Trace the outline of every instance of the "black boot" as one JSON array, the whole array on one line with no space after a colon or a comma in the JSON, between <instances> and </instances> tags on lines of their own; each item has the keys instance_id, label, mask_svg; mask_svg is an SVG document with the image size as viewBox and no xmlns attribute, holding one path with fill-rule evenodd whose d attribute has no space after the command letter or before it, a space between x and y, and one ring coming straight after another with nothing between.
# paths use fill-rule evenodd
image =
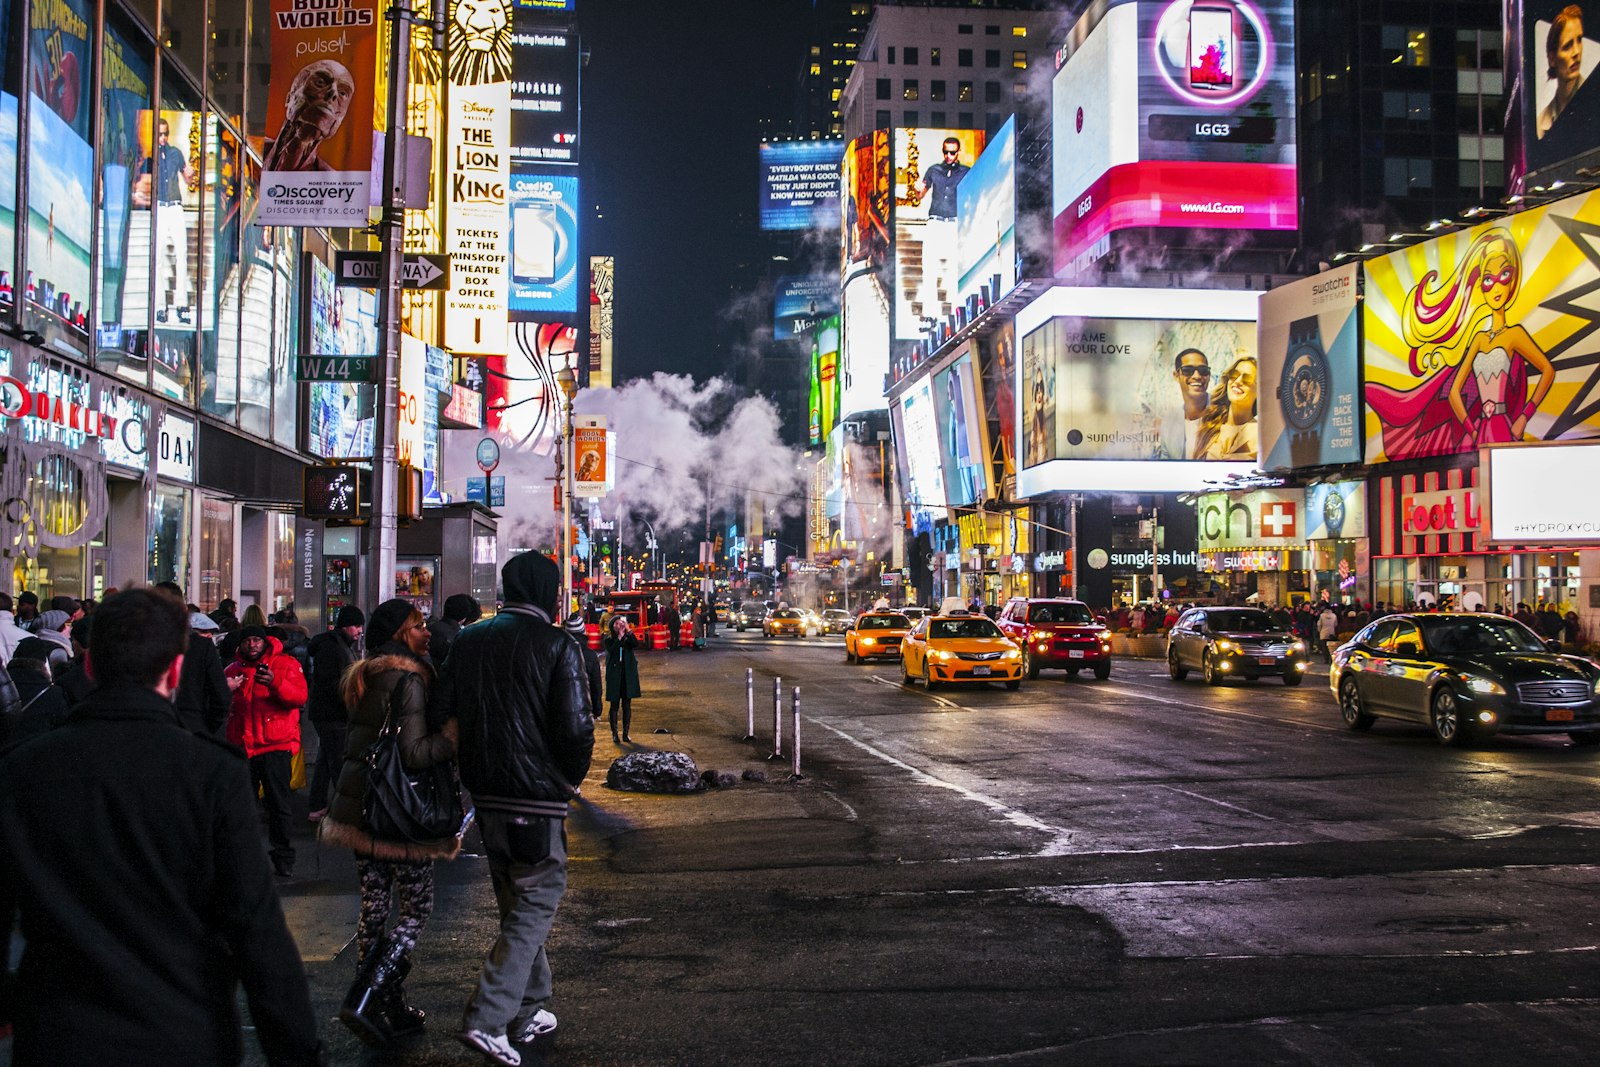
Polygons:
<instances>
[{"instance_id":1,"label":"black boot","mask_svg":"<svg viewBox=\"0 0 1600 1067\"><path fill-rule=\"evenodd\" d=\"M379 1046L387 1043L393 1035L385 1010L385 988L392 982L395 972L406 956L405 945L386 939L379 943L367 965L360 970L343 1003L339 1017L363 1042L371 1046Z\"/></svg>"},{"instance_id":2,"label":"black boot","mask_svg":"<svg viewBox=\"0 0 1600 1067\"><path fill-rule=\"evenodd\" d=\"M403 984L411 969L411 958L406 954L398 963L391 981L384 991L384 1014L394 1038L406 1037L421 1033L425 1028L426 1012L406 1003Z\"/></svg>"}]
</instances>

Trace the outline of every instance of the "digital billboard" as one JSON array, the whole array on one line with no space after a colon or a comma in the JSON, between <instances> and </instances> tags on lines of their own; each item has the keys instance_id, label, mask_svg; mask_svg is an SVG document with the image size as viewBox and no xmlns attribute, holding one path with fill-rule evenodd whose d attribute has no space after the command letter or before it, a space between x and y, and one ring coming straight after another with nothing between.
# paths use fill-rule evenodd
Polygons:
<instances>
[{"instance_id":1,"label":"digital billboard","mask_svg":"<svg viewBox=\"0 0 1600 1067\"><path fill-rule=\"evenodd\" d=\"M448 103L446 115L447 181L445 251L451 255L450 285L445 297L444 346L455 353L502 354L506 352L508 249L506 241L510 155L512 56L512 0L449 0Z\"/></svg>"},{"instance_id":2,"label":"digital billboard","mask_svg":"<svg viewBox=\"0 0 1600 1067\"><path fill-rule=\"evenodd\" d=\"M991 302L1010 291L1017 282L1017 256L1015 242L1016 212L1015 120L1013 116L996 132L958 187L957 241L958 249L957 301L964 303L968 297L981 294L982 287L998 277L999 284L990 293Z\"/></svg>"},{"instance_id":3,"label":"digital billboard","mask_svg":"<svg viewBox=\"0 0 1600 1067\"><path fill-rule=\"evenodd\" d=\"M1298 225L1294 97L1293 0L1114 0L1092 7L1075 26L1058 55L1058 71L1052 88L1053 114L1055 268L1058 275L1073 272L1108 249L1110 233L1135 226L1293 231Z\"/></svg>"},{"instance_id":4,"label":"digital billboard","mask_svg":"<svg viewBox=\"0 0 1600 1067\"><path fill-rule=\"evenodd\" d=\"M893 410L894 425L900 469L906 474L903 484L903 500L912 517L913 533L922 533L932 528L936 512L941 513L947 508L939 453L937 419L933 404L932 383L926 377L911 386L899 399Z\"/></svg>"},{"instance_id":5,"label":"digital billboard","mask_svg":"<svg viewBox=\"0 0 1600 1067\"><path fill-rule=\"evenodd\" d=\"M1592 76L1600 58L1600 38L1592 40L1586 36L1586 28L1600 29L1600 21L1585 26L1581 6L1566 0L1521 0L1521 38L1518 43L1521 59L1522 146L1528 174L1534 175L1580 156L1591 156L1600 151L1600 83L1592 83Z\"/></svg>"},{"instance_id":6,"label":"digital billboard","mask_svg":"<svg viewBox=\"0 0 1600 1067\"><path fill-rule=\"evenodd\" d=\"M985 443L983 404L972 359L969 352L960 356L946 368L933 375L932 389L943 481L948 504L958 506L975 504L987 498L989 482Z\"/></svg>"},{"instance_id":7,"label":"digital billboard","mask_svg":"<svg viewBox=\"0 0 1600 1067\"><path fill-rule=\"evenodd\" d=\"M1495 446L1482 450L1481 474L1483 508L1480 529L1487 532L1479 539L1489 544L1593 546L1600 542L1600 496L1590 492L1571 492L1571 471L1593 471L1600 456L1600 445L1587 443Z\"/></svg>"},{"instance_id":8,"label":"digital billboard","mask_svg":"<svg viewBox=\"0 0 1600 1067\"><path fill-rule=\"evenodd\" d=\"M303 261L306 268L302 275L306 289L306 327L302 331L309 355L377 355L378 348L376 291L336 286L333 271L321 258L307 252ZM307 451L322 458L347 458L373 455L375 394L371 384L311 383L308 387Z\"/></svg>"},{"instance_id":9,"label":"digital billboard","mask_svg":"<svg viewBox=\"0 0 1600 1067\"><path fill-rule=\"evenodd\" d=\"M841 281L846 281L861 272L887 263L890 245L891 184L890 179L890 135L888 130L875 130L849 142L840 163Z\"/></svg>"},{"instance_id":10,"label":"digital billboard","mask_svg":"<svg viewBox=\"0 0 1600 1067\"><path fill-rule=\"evenodd\" d=\"M763 142L759 149L760 190L759 223L763 230L831 229L839 224L839 166L846 144L841 140Z\"/></svg>"},{"instance_id":11,"label":"digital billboard","mask_svg":"<svg viewBox=\"0 0 1600 1067\"><path fill-rule=\"evenodd\" d=\"M27 216L27 276L24 288L28 326L54 338L65 328L60 345L79 352L87 338L93 215L94 161L91 145L91 115L97 110L89 88L95 61L87 40L95 6L85 0L58 0L28 5L31 46L30 97L28 111Z\"/></svg>"},{"instance_id":12,"label":"digital billboard","mask_svg":"<svg viewBox=\"0 0 1600 1067\"><path fill-rule=\"evenodd\" d=\"M1013 476L1016 469L1016 381L1015 320L1008 319L986 338L980 339L979 343L987 353L983 385L986 395L994 397L995 426L998 432L999 456L1005 475Z\"/></svg>"},{"instance_id":13,"label":"digital billboard","mask_svg":"<svg viewBox=\"0 0 1600 1067\"><path fill-rule=\"evenodd\" d=\"M860 412L885 409L885 379L889 372L890 330L888 304L876 274L869 272L852 277L844 286L842 301L842 373L840 389L841 418Z\"/></svg>"},{"instance_id":14,"label":"digital billboard","mask_svg":"<svg viewBox=\"0 0 1600 1067\"><path fill-rule=\"evenodd\" d=\"M830 277L782 275L776 279L774 285L774 341L796 340L808 335L822 318L839 313L839 291L838 280Z\"/></svg>"},{"instance_id":15,"label":"digital billboard","mask_svg":"<svg viewBox=\"0 0 1600 1067\"><path fill-rule=\"evenodd\" d=\"M1600 193L1590 193L1518 213L1376 258L1364 263L1363 341L1366 459L1369 463L1471 452L1485 444L1600 437L1600 344L1587 296L1600 285L1600 255L1592 236L1600 222Z\"/></svg>"},{"instance_id":16,"label":"digital billboard","mask_svg":"<svg viewBox=\"0 0 1600 1067\"><path fill-rule=\"evenodd\" d=\"M569 28L541 24L548 16L546 9L516 0L512 49L513 78L511 100L511 157L516 160L547 164L576 165L579 161L579 116L581 57L578 33Z\"/></svg>"},{"instance_id":17,"label":"digital billboard","mask_svg":"<svg viewBox=\"0 0 1600 1067\"><path fill-rule=\"evenodd\" d=\"M809 427L811 444L821 444L827 440L839 418L840 357L839 348L839 319L836 314L818 320L812 333L811 370L811 401Z\"/></svg>"},{"instance_id":18,"label":"digital billboard","mask_svg":"<svg viewBox=\"0 0 1600 1067\"><path fill-rule=\"evenodd\" d=\"M614 303L615 273L614 258L610 256L590 257L590 305L589 362L587 388L610 388L613 383Z\"/></svg>"},{"instance_id":19,"label":"digital billboard","mask_svg":"<svg viewBox=\"0 0 1600 1067\"><path fill-rule=\"evenodd\" d=\"M578 251L578 179L574 173L535 169L519 163L513 166L508 197L510 208L511 258L509 308L513 320L530 320L577 312L581 278Z\"/></svg>"},{"instance_id":20,"label":"digital billboard","mask_svg":"<svg viewBox=\"0 0 1600 1067\"><path fill-rule=\"evenodd\" d=\"M957 300L959 190L986 144L983 130L895 129L893 139L893 247L894 269L892 330L896 340L920 339L931 321L941 321L954 310Z\"/></svg>"},{"instance_id":21,"label":"digital billboard","mask_svg":"<svg viewBox=\"0 0 1600 1067\"><path fill-rule=\"evenodd\" d=\"M1152 291L1138 289L1055 287L1017 314L1016 328L1021 348L1018 493L1025 496L1055 489L1122 489L1128 491L1181 491L1204 488L1204 482L1254 470L1258 451L1256 293L1237 291L1170 290L1161 292L1162 318L1152 318Z\"/></svg>"},{"instance_id":22,"label":"digital billboard","mask_svg":"<svg viewBox=\"0 0 1600 1067\"><path fill-rule=\"evenodd\" d=\"M1361 461L1360 406L1359 265L1353 263L1261 293L1258 329L1262 399L1261 422L1261 456L1264 469L1276 470Z\"/></svg>"}]
</instances>

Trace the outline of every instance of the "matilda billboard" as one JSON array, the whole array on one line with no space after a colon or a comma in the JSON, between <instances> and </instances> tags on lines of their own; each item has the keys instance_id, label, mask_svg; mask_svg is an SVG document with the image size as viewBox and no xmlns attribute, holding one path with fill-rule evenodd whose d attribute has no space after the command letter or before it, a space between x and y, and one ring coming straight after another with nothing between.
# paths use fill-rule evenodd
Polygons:
<instances>
[{"instance_id":1,"label":"matilda billboard","mask_svg":"<svg viewBox=\"0 0 1600 1067\"><path fill-rule=\"evenodd\" d=\"M1600 193L1590 193L1490 222L1368 261L1364 266L1363 342L1366 458L1368 463L1457 454L1494 443L1600 437L1600 339L1585 297L1600 285L1600 252L1591 236L1600 222Z\"/></svg>"}]
</instances>

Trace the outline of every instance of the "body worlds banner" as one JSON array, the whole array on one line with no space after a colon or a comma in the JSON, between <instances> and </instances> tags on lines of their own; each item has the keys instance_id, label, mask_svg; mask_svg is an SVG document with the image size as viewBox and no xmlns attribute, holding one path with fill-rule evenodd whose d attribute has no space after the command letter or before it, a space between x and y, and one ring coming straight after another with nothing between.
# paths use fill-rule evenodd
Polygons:
<instances>
[{"instance_id":1,"label":"body worlds banner","mask_svg":"<svg viewBox=\"0 0 1600 1067\"><path fill-rule=\"evenodd\" d=\"M270 9L272 66L257 225L354 227L366 225L371 200L372 156L376 129L380 124L376 101L377 66L380 25L378 0L272 0Z\"/></svg>"},{"instance_id":2,"label":"body worlds banner","mask_svg":"<svg viewBox=\"0 0 1600 1067\"><path fill-rule=\"evenodd\" d=\"M506 350L508 184L512 101L512 10L510 0L454 0L450 3L447 130L447 210L446 249L452 257L451 283L445 306L445 347L456 353L503 354Z\"/></svg>"}]
</instances>

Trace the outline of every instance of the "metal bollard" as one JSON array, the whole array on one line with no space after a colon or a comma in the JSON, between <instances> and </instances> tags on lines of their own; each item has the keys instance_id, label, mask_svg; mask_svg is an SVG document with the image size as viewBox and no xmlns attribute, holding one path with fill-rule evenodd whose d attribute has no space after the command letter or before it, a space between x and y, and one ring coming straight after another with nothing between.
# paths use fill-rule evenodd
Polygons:
<instances>
[{"instance_id":1,"label":"metal bollard","mask_svg":"<svg viewBox=\"0 0 1600 1067\"><path fill-rule=\"evenodd\" d=\"M774 732L773 753L767 758L771 760L782 759L782 705L781 676L775 676L773 692L773 718Z\"/></svg>"},{"instance_id":2,"label":"metal bollard","mask_svg":"<svg viewBox=\"0 0 1600 1067\"><path fill-rule=\"evenodd\" d=\"M799 780L804 777L801 771L800 710L800 688L796 686L792 688L791 699L792 727L791 752L792 760L791 781Z\"/></svg>"},{"instance_id":3,"label":"metal bollard","mask_svg":"<svg viewBox=\"0 0 1600 1067\"><path fill-rule=\"evenodd\" d=\"M748 741L754 740L754 708L753 685L753 668L747 668L747 732L743 740Z\"/></svg>"}]
</instances>

